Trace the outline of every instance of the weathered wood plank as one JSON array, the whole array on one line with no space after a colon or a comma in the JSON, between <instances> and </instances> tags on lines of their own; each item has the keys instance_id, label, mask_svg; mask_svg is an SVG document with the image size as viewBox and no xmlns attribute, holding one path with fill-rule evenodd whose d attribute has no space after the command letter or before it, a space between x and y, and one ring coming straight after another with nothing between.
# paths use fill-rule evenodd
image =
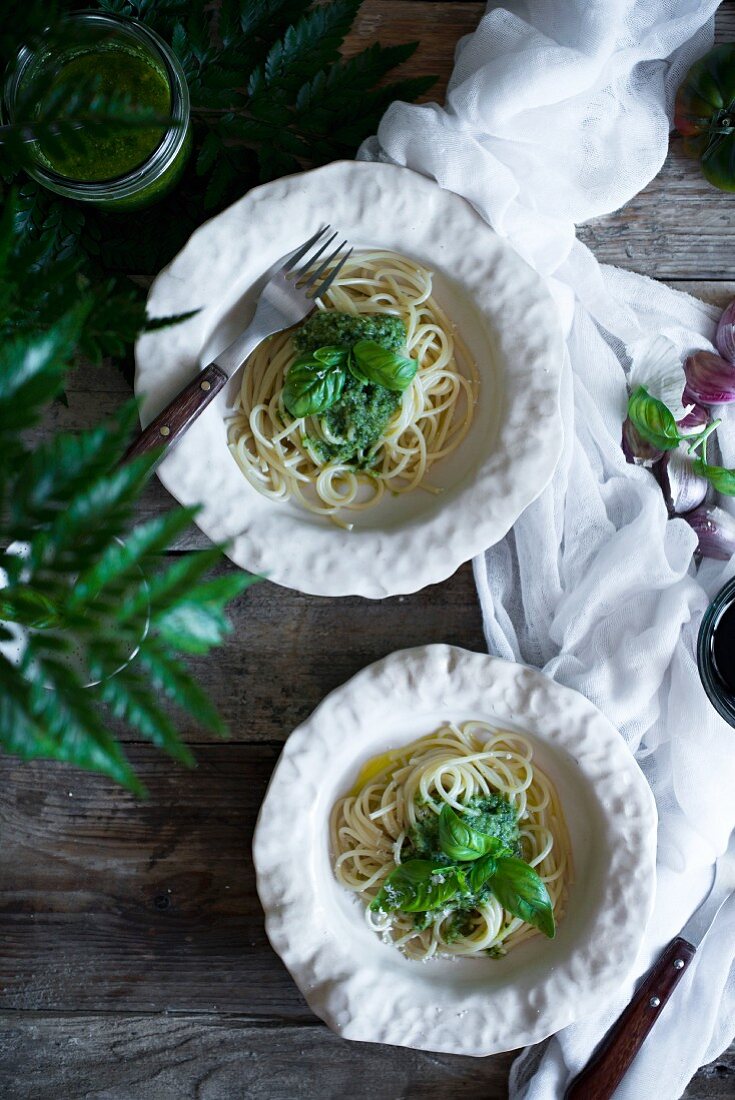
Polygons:
<instances>
[{"instance_id":1,"label":"weathered wood plank","mask_svg":"<svg viewBox=\"0 0 735 1100\"><path fill-rule=\"evenodd\" d=\"M0 938L4 944L0 1009L15 1009L0 1020L0 1063L28 1083L10 1091L15 1098L83 1097L102 1085L108 1098L133 1096L136 1083L151 1081L164 1097L175 1079L177 1096L222 1097L239 1074L248 1074L248 1097L311 1097L316 1079L334 1098L343 1096L341 1066L345 1060L365 1074L366 1097L433 1096L451 1080L453 1096L500 1097L508 1058L477 1061L355 1045L348 1048L317 1024L265 938L248 849L255 818L278 749L272 746L212 746L198 750L199 766L195 773L173 768L147 748L135 747L130 752L152 795L142 804L100 778L74 776L41 764L25 766L2 760L0 880L6 884L0 914ZM730 1053L698 1076L687 1095L693 1100L732 1095L735 1061ZM122 1017L120 1011L247 1013L248 1019L210 1018ZM378 1079L371 1077L375 1058L385 1070ZM63 1086L78 1080L77 1093ZM62 1016L33 1015L40 1010Z\"/></svg>"},{"instance_id":2,"label":"weathered wood plank","mask_svg":"<svg viewBox=\"0 0 735 1100\"><path fill-rule=\"evenodd\" d=\"M731 1100L735 1093L735 1044L734 1044L716 1060L700 1069L693 1079L683 1095L683 1100Z\"/></svg>"},{"instance_id":3,"label":"weathered wood plank","mask_svg":"<svg viewBox=\"0 0 735 1100\"><path fill-rule=\"evenodd\" d=\"M342 1040L319 1024L300 1026L253 1025L250 1019L210 1016L128 1016L124 1015L59 1017L2 1013L0 1017L0 1073L7 1095L16 1100L75 1100L103 1096L107 1100L128 1100L145 1095L146 1100L222 1100L229 1097L246 1097L250 1100L311 1100L317 1094L325 1100L393 1100L397 1098L499 1100L507 1095L506 1078L512 1055L480 1059L424 1053Z\"/></svg>"},{"instance_id":4,"label":"weathered wood plank","mask_svg":"<svg viewBox=\"0 0 735 1100\"><path fill-rule=\"evenodd\" d=\"M364 0L343 50L346 56L351 56L377 40L385 46L418 41L416 52L409 60L389 74L388 81L434 75L437 79L436 83L422 99L443 102L447 85L453 66L456 45L461 37L474 31L485 10L485 3L460 0L437 2L420 0Z\"/></svg>"},{"instance_id":5,"label":"weathered wood plank","mask_svg":"<svg viewBox=\"0 0 735 1100\"><path fill-rule=\"evenodd\" d=\"M0 938L3 961L0 971L0 1009L62 1010L125 1009L140 1011L178 1010L244 1012L256 1016L303 1018L309 1015L305 1003L266 940L250 854L250 843L257 813L279 751L277 746L216 745L197 748L198 767L193 772L176 766L147 746L128 746L129 757L151 794L143 803L99 777L41 763L24 765L7 757L0 759L3 795L0 812L3 845L0 854Z\"/></svg>"},{"instance_id":6,"label":"weathered wood plank","mask_svg":"<svg viewBox=\"0 0 735 1100\"><path fill-rule=\"evenodd\" d=\"M443 641L477 651L485 651L481 617L470 564L443 583L408 596L372 601L356 597L339 599L308 596L264 582L254 586L232 605L233 633L222 649L192 665L229 724L235 741L282 740L311 713L325 695L370 663L397 649ZM186 739L201 740L201 735L191 729Z\"/></svg>"}]
</instances>

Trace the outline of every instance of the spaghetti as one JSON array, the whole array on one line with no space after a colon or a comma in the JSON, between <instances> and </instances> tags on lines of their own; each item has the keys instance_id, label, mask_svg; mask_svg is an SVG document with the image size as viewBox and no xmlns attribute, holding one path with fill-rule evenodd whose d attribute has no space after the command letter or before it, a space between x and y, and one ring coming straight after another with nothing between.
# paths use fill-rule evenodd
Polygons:
<instances>
[{"instance_id":1,"label":"spaghetti","mask_svg":"<svg viewBox=\"0 0 735 1100\"><path fill-rule=\"evenodd\" d=\"M283 402L284 383L295 357L292 332L280 333L264 342L248 359L236 408L228 424L228 442L232 453L248 481L262 494L276 501L294 500L311 512L326 515L342 526L350 527L339 512L367 509L379 502L387 487L391 493L406 493L418 487L434 492L441 491L425 479L430 466L456 449L471 425L479 381L476 366L448 318L432 295L432 273L410 260L388 251L365 251L351 256L323 299L318 302L318 309L357 315L388 314L403 320L406 330L406 355L418 362L418 371L361 470L348 461L330 459L326 452L334 441L321 416L291 417Z\"/></svg>"},{"instance_id":2,"label":"spaghetti","mask_svg":"<svg viewBox=\"0 0 735 1100\"><path fill-rule=\"evenodd\" d=\"M340 884L359 895L366 905L366 918L370 927L413 959L426 959L434 955L473 956L484 954L498 956L537 933L535 928L505 910L491 893L472 910L459 912L448 907L425 913L371 911L370 904L377 898L388 876L409 857L419 834L435 821L446 804L459 813L489 797L511 809L519 856L537 872L549 893L555 921L563 916L572 869L569 839L557 793L549 779L534 763L531 742L521 734L495 730L483 722L471 721L458 725L450 723L404 747L369 761L350 794L336 802L329 826L335 874Z\"/></svg>"}]
</instances>

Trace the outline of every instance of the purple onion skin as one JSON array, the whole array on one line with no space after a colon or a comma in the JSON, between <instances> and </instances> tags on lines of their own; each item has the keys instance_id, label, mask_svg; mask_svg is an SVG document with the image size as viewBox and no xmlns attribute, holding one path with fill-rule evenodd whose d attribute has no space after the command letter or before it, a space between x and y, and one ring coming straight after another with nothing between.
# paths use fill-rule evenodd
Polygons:
<instances>
[{"instance_id":1,"label":"purple onion skin","mask_svg":"<svg viewBox=\"0 0 735 1100\"><path fill-rule=\"evenodd\" d=\"M685 362L686 389L685 394L695 402L706 406L724 404L735 401L735 365L718 355L700 350L687 358Z\"/></svg>"},{"instance_id":2,"label":"purple onion skin","mask_svg":"<svg viewBox=\"0 0 735 1100\"><path fill-rule=\"evenodd\" d=\"M677 426L684 432L695 432L698 430L703 430L709 422L710 418L708 411L702 406L696 403L686 387L683 394L682 403L684 406L693 405L693 407L687 415L681 420L677 422Z\"/></svg>"},{"instance_id":3,"label":"purple onion skin","mask_svg":"<svg viewBox=\"0 0 735 1100\"><path fill-rule=\"evenodd\" d=\"M716 505L706 504L683 516L696 532L699 540L699 550L703 556L728 562L735 552L735 517Z\"/></svg>"},{"instance_id":4,"label":"purple onion skin","mask_svg":"<svg viewBox=\"0 0 735 1100\"><path fill-rule=\"evenodd\" d=\"M627 461L632 464L651 466L661 458L664 452L656 448L641 436L629 418L627 416L622 427L622 448Z\"/></svg>"},{"instance_id":5,"label":"purple onion skin","mask_svg":"<svg viewBox=\"0 0 735 1100\"><path fill-rule=\"evenodd\" d=\"M718 323L715 339L716 346L721 355L731 363L735 363L735 301L733 301L725 309Z\"/></svg>"},{"instance_id":6,"label":"purple onion skin","mask_svg":"<svg viewBox=\"0 0 735 1100\"><path fill-rule=\"evenodd\" d=\"M657 474L669 513L673 515L691 512L703 503L709 490L709 482L704 478L694 473L691 458L680 449L675 449L665 454L657 469Z\"/></svg>"}]
</instances>

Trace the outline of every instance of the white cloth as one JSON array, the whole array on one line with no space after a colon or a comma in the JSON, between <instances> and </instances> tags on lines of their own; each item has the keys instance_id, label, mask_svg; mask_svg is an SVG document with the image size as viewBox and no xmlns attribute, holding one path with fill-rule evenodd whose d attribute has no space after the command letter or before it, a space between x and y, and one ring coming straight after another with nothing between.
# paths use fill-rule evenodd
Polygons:
<instances>
[{"instance_id":1,"label":"white cloth","mask_svg":"<svg viewBox=\"0 0 735 1100\"><path fill-rule=\"evenodd\" d=\"M666 155L673 94L690 64L710 47L716 0L512 0L501 7L491 3L476 32L460 43L445 106L393 104L360 156L393 161L435 178L441 186L463 195L549 282L568 334L562 391L566 447L551 485L522 515L507 538L474 564L490 651L531 664L586 695L611 719L636 755L657 798L660 820L656 910L634 970L615 1002L518 1058L512 1071L511 1096L528 1100L556 1100L630 997L635 980L693 911L709 884L713 859L724 849L735 820L735 732L718 717L701 688L693 654L699 620L710 596L735 570L735 563L705 563L697 576L691 559L697 540L684 520L668 521L660 491L649 471L627 465L619 448L626 403L626 345L663 332L683 351L710 342L719 311L646 278L599 264L575 238L574 225L623 205L657 173ZM677 1099L699 1065L715 1058L735 1034L735 899L731 899L619 1089L618 1100ZM735 429L719 431L726 464L735 464Z\"/></svg>"}]
</instances>

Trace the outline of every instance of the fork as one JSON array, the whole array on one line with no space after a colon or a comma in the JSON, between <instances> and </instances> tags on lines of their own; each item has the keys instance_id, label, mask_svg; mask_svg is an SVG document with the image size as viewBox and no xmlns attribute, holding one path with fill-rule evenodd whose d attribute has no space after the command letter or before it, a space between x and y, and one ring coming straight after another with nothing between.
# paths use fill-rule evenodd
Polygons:
<instances>
[{"instance_id":1,"label":"fork","mask_svg":"<svg viewBox=\"0 0 735 1100\"><path fill-rule=\"evenodd\" d=\"M312 312L318 299L326 293L351 253L352 247L330 268L348 241L343 240L320 264L316 270L310 270L338 237L337 231L324 239L331 227L327 225L318 231L279 265L262 290L253 319L243 332L196 375L134 440L122 458L122 464L153 451L159 451L158 462L166 455L263 340L296 324Z\"/></svg>"}]
</instances>

